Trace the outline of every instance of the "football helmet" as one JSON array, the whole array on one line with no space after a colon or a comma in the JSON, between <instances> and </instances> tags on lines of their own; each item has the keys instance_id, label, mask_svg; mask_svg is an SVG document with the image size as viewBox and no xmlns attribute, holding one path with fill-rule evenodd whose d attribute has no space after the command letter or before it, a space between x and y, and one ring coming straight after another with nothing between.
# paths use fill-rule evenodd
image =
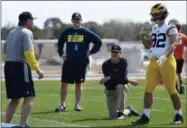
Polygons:
<instances>
[{"instance_id":1,"label":"football helmet","mask_svg":"<svg viewBox=\"0 0 187 128\"><path fill-rule=\"evenodd\" d=\"M172 25L176 26L176 27L179 32L180 30L181 32L182 26L178 20L174 19L173 19L169 21L168 25Z\"/></svg>"},{"instance_id":2,"label":"football helmet","mask_svg":"<svg viewBox=\"0 0 187 128\"><path fill-rule=\"evenodd\" d=\"M150 16L151 14L151 20L152 22L157 24L158 22L166 19L168 15L169 14L167 9L163 4L159 3L157 4L155 4L151 9Z\"/></svg>"}]
</instances>

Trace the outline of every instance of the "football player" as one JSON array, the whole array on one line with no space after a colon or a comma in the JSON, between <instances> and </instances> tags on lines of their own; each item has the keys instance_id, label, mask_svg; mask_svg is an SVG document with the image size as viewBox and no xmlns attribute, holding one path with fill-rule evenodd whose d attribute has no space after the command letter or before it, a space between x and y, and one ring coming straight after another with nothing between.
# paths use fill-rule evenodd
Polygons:
<instances>
[{"instance_id":1,"label":"football player","mask_svg":"<svg viewBox=\"0 0 187 128\"><path fill-rule=\"evenodd\" d=\"M168 10L163 4L159 3L153 6L150 13L153 24L151 32L144 28L141 29L140 34L141 35L143 44L146 49L151 49L152 47L152 56L146 75L146 82L144 98L144 109L143 114L138 120L131 122L134 124L145 124L149 123L150 119L150 110L153 103L153 94L152 94L158 82L162 79L164 84L165 85L168 92L172 101L174 109L175 109L175 114L173 122L174 124L178 124L183 122L183 118L182 113L180 98L178 92L177 92L175 87L176 73L176 63L175 58L173 54L173 52L177 44L177 38L178 32L175 26L169 25L165 23L165 19L166 19L168 15Z\"/></svg>"},{"instance_id":2,"label":"football player","mask_svg":"<svg viewBox=\"0 0 187 128\"><path fill-rule=\"evenodd\" d=\"M176 85L177 91L181 94L185 93L184 92L184 87L182 79L182 75L181 75L183 67L184 59L184 47L187 46L187 39L186 35L185 35L181 32L182 28L181 24L176 20L174 19L172 20L171 21L170 19L169 24L175 25L176 26L179 33L178 34L178 44L174 52L175 59L176 59L177 68L176 72L177 74L177 78L176 82L177 80L176 84L178 85Z\"/></svg>"}]
</instances>

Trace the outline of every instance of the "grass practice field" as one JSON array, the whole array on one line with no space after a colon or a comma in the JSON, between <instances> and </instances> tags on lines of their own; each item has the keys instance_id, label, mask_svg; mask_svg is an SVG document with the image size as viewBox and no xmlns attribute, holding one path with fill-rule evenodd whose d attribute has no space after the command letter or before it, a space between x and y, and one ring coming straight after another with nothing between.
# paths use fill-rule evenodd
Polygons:
<instances>
[{"instance_id":1,"label":"grass practice field","mask_svg":"<svg viewBox=\"0 0 187 128\"><path fill-rule=\"evenodd\" d=\"M69 85L69 87L66 105L66 112L62 112L58 113L54 112L55 108L59 105L60 99L59 93L60 85L60 81L36 81L35 84L36 93L36 97L34 103L33 108L28 120L28 125L32 127L126 127L124 128L131 127L140 127L138 126L132 126L131 123L134 120L138 119L138 117L127 117L123 120L109 120L108 115L107 108L105 103L104 86L98 84L98 81L88 81L83 84L83 91L82 104L83 112L74 112L74 85ZM151 114L151 120L150 124L141 127L153 127L151 126L158 127L186 127L186 93L181 96L182 105L183 109L184 120L184 124L178 125L174 125L169 123L173 120L174 112L172 103L164 86L158 86L154 93L154 103L152 107ZM131 87L128 93L128 98L125 106L131 105L142 114L143 108L144 80L139 80L140 85L137 88ZM6 94L5 89L4 82L2 82L2 88L1 92L2 96L2 110L1 108L2 116L2 122L4 122L5 116L6 106L8 102L6 98ZM12 122L14 124L19 124L20 111L21 105L20 105Z\"/></svg>"}]
</instances>

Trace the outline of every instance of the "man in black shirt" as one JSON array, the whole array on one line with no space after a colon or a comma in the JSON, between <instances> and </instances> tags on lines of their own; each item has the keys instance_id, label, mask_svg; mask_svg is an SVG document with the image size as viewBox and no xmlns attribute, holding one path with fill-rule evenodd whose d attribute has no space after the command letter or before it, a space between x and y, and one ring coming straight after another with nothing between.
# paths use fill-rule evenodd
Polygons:
<instances>
[{"instance_id":1,"label":"man in black shirt","mask_svg":"<svg viewBox=\"0 0 187 128\"><path fill-rule=\"evenodd\" d=\"M134 86L138 85L138 83L136 81L128 80L127 75L127 63L126 59L122 58L121 57L121 47L118 45L113 45L111 48L111 58L105 61L102 66L102 69L104 76L105 77L100 80L100 84L104 84L105 86L105 88L106 100L109 113L109 117L112 118L125 119L123 118L127 115L131 116L129 115L139 116L139 113L132 108L132 106L128 106L127 109L124 110L124 106L126 98L126 94L125 90L129 89L127 85L128 83Z\"/></svg>"}]
</instances>

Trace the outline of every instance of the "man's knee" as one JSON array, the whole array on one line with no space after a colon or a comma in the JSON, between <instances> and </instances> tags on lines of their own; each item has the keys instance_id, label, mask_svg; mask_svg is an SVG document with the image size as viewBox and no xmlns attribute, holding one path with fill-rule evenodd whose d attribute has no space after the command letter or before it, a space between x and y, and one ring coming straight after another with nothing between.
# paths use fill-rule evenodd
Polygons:
<instances>
[{"instance_id":1,"label":"man's knee","mask_svg":"<svg viewBox=\"0 0 187 128\"><path fill-rule=\"evenodd\" d=\"M152 94L154 90L155 87L153 86L146 85L145 89L145 93L148 94Z\"/></svg>"},{"instance_id":2,"label":"man's knee","mask_svg":"<svg viewBox=\"0 0 187 128\"><path fill-rule=\"evenodd\" d=\"M167 89L170 96L178 93L175 87Z\"/></svg>"},{"instance_id":3,"label":"man's knee","mask_svg":"<svg viewBox=\"0 0 187 128\"><path fill-rule=\"evenodd\" d=\"M69 83L62 82L61 85L61 89L65 90L67 88L68 84Z\"/></svg>"},{"instance_id":4,"label":"man's knee","mask_svg":"<svg viewBox=\"0 0 187 128\"><path fill-rule=\"evenodd\" d=\"M177 93L176 86L176 81L169 81L171 82L167 82L165 85L166 88L170 96L171 95L176 94Z\"/></svg>"},{"instance_id":5,"label":"man's knee","mask_svg":"<svg viewBox=\"0 0 187 128\"><path fill-rule=\"evenodd\" d=\"M65 82L63 82L62 81L61 86L67 86L69 84Z\"/></svg>"},{"instance_id":6,"label":"man's knee","mask_svg":"<svg viewBox=\"0 0 187 128\"><path fill-rule=\"evenodd\" d=\"M34 100L34 97L26 97L25 99L24 97L24 102L25 104L29 104L32 105Z\"/></svg>"},{"instance_id":7,"label":"man's knee","mask_svg":"<svg viewBox=\"0 0 187 128\"><path fill-rule=\"evenodd\" d=\"M20 101L20 99L12 99L10 102L11 104L18 105Z\"/></svg>"}]
</instances>

